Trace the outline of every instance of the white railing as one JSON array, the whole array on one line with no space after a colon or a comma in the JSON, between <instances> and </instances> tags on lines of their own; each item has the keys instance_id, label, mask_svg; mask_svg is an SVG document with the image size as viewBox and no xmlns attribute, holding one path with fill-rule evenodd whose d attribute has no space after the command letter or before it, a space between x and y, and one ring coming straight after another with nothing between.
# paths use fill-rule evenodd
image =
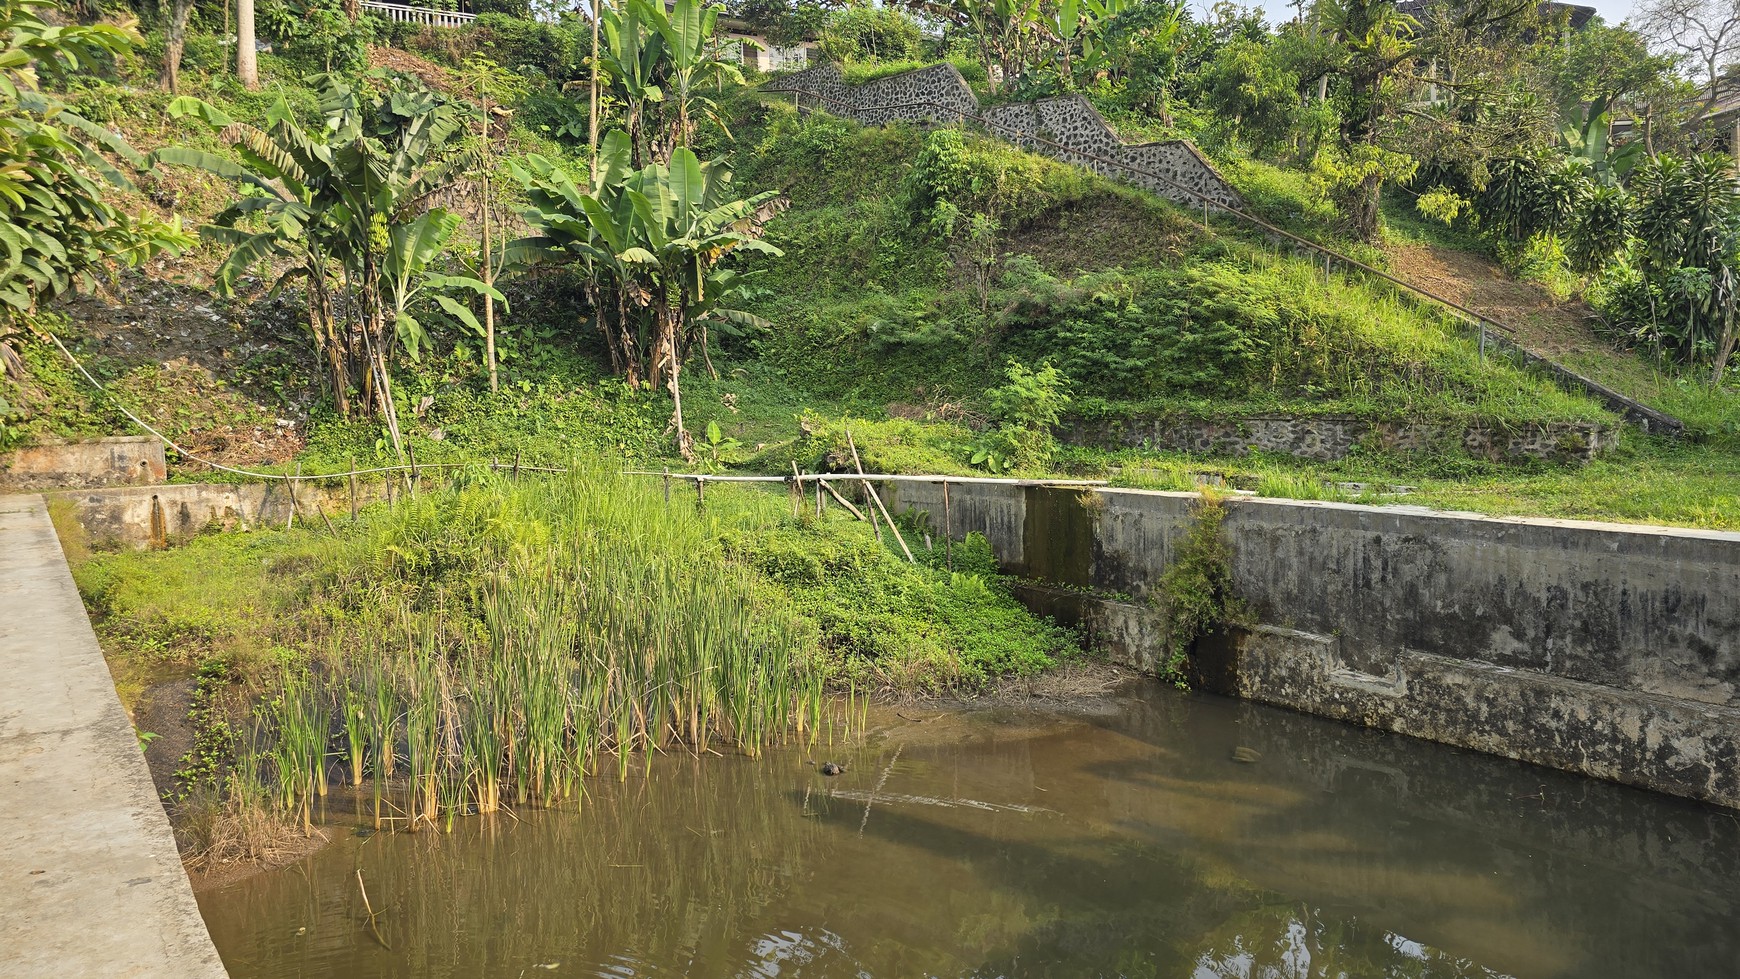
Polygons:
<instances>
[{"instance_id":1,"label":"white railing","mask_svg":"<svg viewBox=\"0 0 1740 979\"><path fill-rule=\"evenodd\" d=\"M389 3L364 0L361 4L363 8L392 21L439 27L455 27L462 26L475 20L476 14Z\"/></svg>"}]
</instances>

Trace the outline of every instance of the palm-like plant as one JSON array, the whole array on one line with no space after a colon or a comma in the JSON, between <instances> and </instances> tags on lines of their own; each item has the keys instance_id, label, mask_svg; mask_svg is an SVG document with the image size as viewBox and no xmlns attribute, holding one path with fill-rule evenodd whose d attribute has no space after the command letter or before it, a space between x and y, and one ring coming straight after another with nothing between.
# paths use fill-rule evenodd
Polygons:
<instances>
[{"instance_id":1,"label":"palm-like plant","mask_svg":"<svg viewBox=\"0 0 1740 979\"><path fill-rule=\"evenodd\" d=\"M729 81L741 84L744 79L738 66L720 58L714 39L719 7L704 6L702 0L676 0L668 15L664 14L662 1L656 5L646 0L630 0L652 9L668 57L670 86L675 94L676 113L669 131L669 146L687 146L692 136L692 118L698 108L712 113L714 102L700 94L705 84Z\"/></svg>"},{"instance_id":2,"label":"palm-like plant","mask_svg":"<svg viewBox=\"0 0 1740 979\"><path fill-rule=\"evenodd\" d=\"M1677 322L1679 309L1684 309L1684 327L1659 327L1661 334L1674 341L1682 358L1689 360L1710 356L1714 366L1712 384L1721 382L1736 341L1736 308L1740 301L1740 193L1736 189L1732 162L1723 154L1704 154L1683 160L1666 154L1641 164L1632 175L1632 191L1638 202L1635 223L1641 271L1673 300L1676 308L1662 311Z\"/></svg>"},{"instance_id":3,"label":"palm-like plant","mask_svg":"<svg viewBox=\"0 0 1740 979\"><path fill-rule=\"evenodd\" d=\"M513 165L513 172L526 189L531 206L523 215L536 234L510 245L510 253L520 259L576 263L584 269L594 324L605 340L613 368L635 386L666 387L673 399L672 427L684 458L692 457L692 440L683 421L680 385L681 370L695 349L705 350L709 325L764 325L758 318L728 305L741 288L743 275L722 264L736 252L782 253L759 238L762 209L776 196L770 192L746 198L734 198L729 170L717 161L703 164L687 146L673 150L669 164L653 163L635 170L628 135L618 129L602 141L599 177L587 192L561 167L535 154Z\"/></svg>"},{"instance_id":4,"label":"palm-like plant","mask_svg":"<svg viewBox=\"0 0 1740 979\"><path fill-rule=\"evenodd\" d=\"M310 327L341 413L380 413L398 449L400 438L390 387L390 367L399 349L416 359L427 337L412 308L425 294L472 329L482 331L468 308L438 290L461 288L502 300L499 291L470 276L440 274L439 261L461 218L428 202L476 162L476 152L460 145L465 118L460 108L422 85L394 88L365 101L334 76L319 76L323 129L314 133L300 126L281 99L269 112L265 128L239 123L199 99L178 98L169 105L172 116L199 119L222 132L240 161L192 149L167 148L154 155L159 162L200 167L236 183L244 195L201 231L231 249L216 278L226 292L261 263L276 263L284 269L272 287L274 292L297 280L305 283Z\"/></svg>"}]
</instances>

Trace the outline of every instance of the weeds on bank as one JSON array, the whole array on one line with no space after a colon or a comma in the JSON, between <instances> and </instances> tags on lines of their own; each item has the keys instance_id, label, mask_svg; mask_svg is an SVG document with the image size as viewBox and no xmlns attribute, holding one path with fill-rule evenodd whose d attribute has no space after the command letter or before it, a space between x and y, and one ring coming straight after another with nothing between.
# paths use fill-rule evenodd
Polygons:
<instances>
[{"instance_id":1,"label":"weeds on bank","mask_svg":"<svg viewBox=\"0 0 1740 979\"><path fill-rule=\"evenodd\" d=\"M1239 605L1232 595L1231 548L1220 531L1228 510L1223 499L1205 492L1191 508L1192 520L1184 536L1175 543L1173 558L1159 579L1153 600L1165 623L1165 660L1159 672L1181 686L1184 681L1184 669L1192 645L1203 635L1234 622L1240 615Z\"/></svg>"}]
</instances>

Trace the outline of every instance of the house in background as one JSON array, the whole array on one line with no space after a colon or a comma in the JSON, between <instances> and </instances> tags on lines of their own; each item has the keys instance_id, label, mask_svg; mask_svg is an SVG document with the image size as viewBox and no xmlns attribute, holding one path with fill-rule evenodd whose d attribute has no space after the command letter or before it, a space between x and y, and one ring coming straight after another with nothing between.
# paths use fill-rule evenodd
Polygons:
<instances>
[{"instance_id":1,"label":"house in background","mask_svg":"<svg viewBox=\"0 0 1740 979\"><path fill-rule=\"evenodd\" d=\"M818 47L813 40L805 40L793 45L783 46L772 44L760 29L750 23L721 14L716 25L721 57L750 69L766 72L789 68L803 68L809 65ZM674 0L664 0L667 11L674 6Z\"/></svg>"}]
</instances>

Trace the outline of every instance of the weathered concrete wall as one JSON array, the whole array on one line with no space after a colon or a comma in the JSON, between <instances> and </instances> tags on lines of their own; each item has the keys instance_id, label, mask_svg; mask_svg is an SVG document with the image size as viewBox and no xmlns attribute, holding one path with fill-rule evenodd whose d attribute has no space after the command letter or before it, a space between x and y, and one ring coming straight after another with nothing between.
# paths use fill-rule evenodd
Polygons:
<instances>
[{"instance_id":1,"label":"weathered concrete wall","mask_svg":"<svg viewBox=\"0 0 1740 979\"><path fill-rule=\"evenodd\" d=\"M1243 207L1242 198L1195 147L1186 140L1126 145L1091 104L1077 94L984 108L954 65L940 64L855 85L845 83L838 64L826 63L772 80L764 88L770 92L793 92L800 103L872 125L896 121L951 123L982 116L989 132L1010 142L1148 190L1192 207L1202 207L1202 194L1217 206Z\"/></svg>"},{"instance_id":2,"label":"weathered concrete wall","mask_svg":"<svg viewBox=\"0 0 1740 979\"><path fill-rule=\"evenodd\" d=\"M292 515L291 491L285 482L265 484L187 484L63 491L46 495L52 504L68 504L92 545L101 548L162 546L207 530L246 530L264 526L285 527ZM349 486L323 487L304 480L294 489L297 520L320 521L322 513L349 515L351 502ZM388 487L385 483L359 484L355 495L358 507L387 498Z\"/></svg>"},{"instance_id":3,"label":"weathered concrete wall","mask_svg":"<svg viewBox=\"0 0 1740 979\"><path fill-rule=\"evenodd\" d=\"M1484 422L1376 421L1345 415L1255 415L1217 419L1174 416L1139 418L1114 423L1078 422L1069 426L1065 438L1072 443L1116 447L1164 448L1176 451L1242 455L1255 450L1325 461L1343 459L1356 448L1375 451L1424 452L1448 450L1495 461L1535 459L1566 463L1586 463L1617 444L1617 427L1585 422L1526 423L1504 426Z\"/></svg>"},{"instance_id":4,"label":"weathered concrete wall","mask_svg":"<svg viewBox=\"0 0 1740 979\"><path fill-rule=\"evenodd\" d=\"M1401 507L1250 499L1231 501L1223 529L1231 549L1235 597L1248 609L1248 625L1198 644L1194 664L1206 686L1236 695L1675 794L1740 807L1740 534L1565 521L1502 519ZM1107 489L1088 494L1035 487L954 485L948 519L955 533L984 532L1008 570L1037 579L1124 597L1118 602L1058 590L1030 596L1043 607L1088 622L1124 662L1155 670L1164 628L1149 602L1191 520L1194 495ZM890 490L901 507L926 510L937 527L944 521L940 486L904 483Z\"/></svg>"},{"instance_id":5,"label":"weathered concrete wall","mask_svg":"<svg viewBox=\"0 0 1740 979\"><path fill-rule=\"evenodd\" d=\"M114 437L77 442L45 444L18 449L0 458L0 492L69 487L136 485L162 482L166 477L166 459L162 444L154 437Z\"/></svg>"}]
</instances>

